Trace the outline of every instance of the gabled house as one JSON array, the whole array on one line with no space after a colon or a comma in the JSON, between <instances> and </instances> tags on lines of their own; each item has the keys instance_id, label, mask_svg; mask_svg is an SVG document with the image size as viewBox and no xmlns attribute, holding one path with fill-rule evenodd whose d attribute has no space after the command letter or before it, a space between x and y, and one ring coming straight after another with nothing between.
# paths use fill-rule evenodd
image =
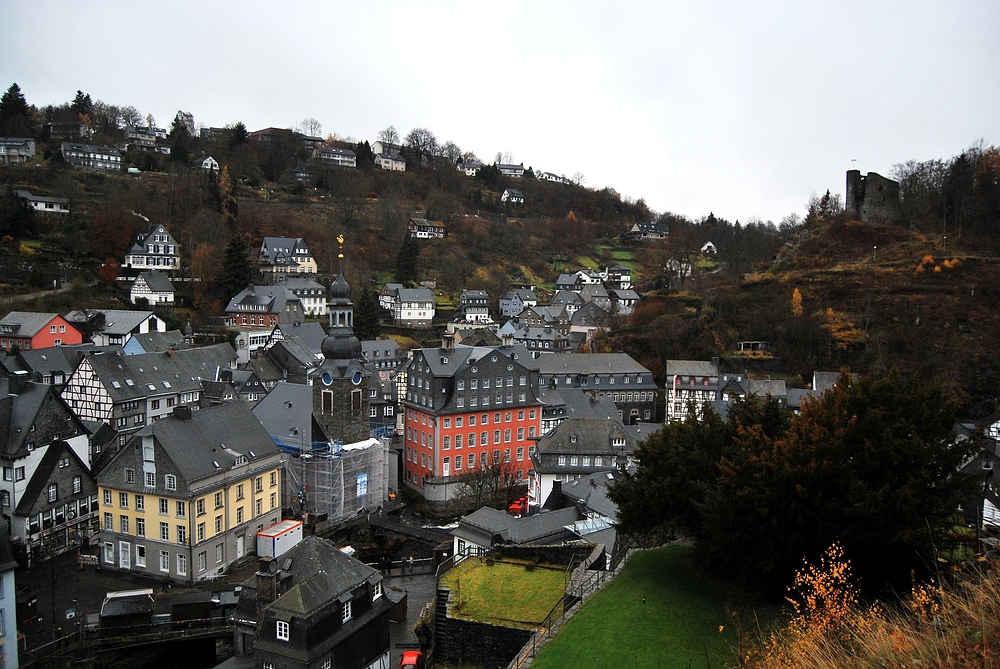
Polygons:
<instances>
[{"instance_id":1,"label":"gabled house","mask_svg":"<svg viewBox=\"0 0 1000 669\"><path fill-rule=\"evenodd\" d=\"M584 305L584 300L579 292L568 290L558 290L553 297L549 306L552 308L558 307L564 309L570 318L580 308Z\"/></svg>"},{"instance_id":2,"label":"gabled house","mask_svg":"<svg viewBox=\"0 0 1000 669\"><path fill-rule=\"evenodd\" d=\"M59 554L72 547L77 535L89 537L92 531L93 509L91 497L96 491L90 472L89 433L84 425L59 397L53 387L13 377L0 380L0 460L3 474L0 483L0 505L4 514L12 519L11 538L27 552L33 550L37 557L43 544L47 555Z\"/></svg>"},{"instance_id":3,"label":"gabled house","mask_svg":"<svg viewBox=\"0 0 1000 669\"><path fill-rule=\"evenodd\" d=\"M540 402L538 398L537 366L528 350L520 346L507 346L498 348L453 346L446 336L443 348L417 349L406 367L406 394L402 403L406 412L404 452L405 483L429 497L437 495L447 500L451 492L449 485L465 472L491 463L505 466L516 480L524 480L530 468L528 454L540 426Z\"/></svg>"},{"instance_id":4,"label":"gabled house","mask_svg":"<svg viewBox=\"0 0 1000 669\"><path fill-rule=\"evenodd\" d=\"M446 231L444 224L439 221L432 221L425 218L410 218L407 226L410 237L421 239L444 238Z\"/></svg>"},{"instance_id":5,"label":"gabled house","mask_svg":"<svg viewBox=\"0 0 1000 669\"><path fill-rule=\"evenodd\" d=\"M627 232L622 235L623 241L637 241L660 240L669 237L669 227L663 224L651 222L645 223L635 223Z\"/></svg>"},{"instance_id":6,"label":"gabled house","mask_svg":"<svg viewBox=\"0 0 1000 669\"><path fill-rule=\"evenodd\" d=\"M301 299L283 285L263 286L256 286L252 284L231 299L226 308L228 326L255 329L266 329L269 333L279 322L286 323L301 322L305 320L305 313Z\"/></svg>"},{"instance_id":7,"label":"gabled house","mask_svg":"<svg viewBox=\"0 0 1000 669\"><path fill-rule=\"evenodd\" d=\"M396 370L406 362L407 358L405 352L401 351L397 342L392 339L361 341L362 356L366 366L375 371L381 381L387 381L395 375Z\"/></svg>"},{"instance_id":8,"label":"gabled house","mask_svg":"<svg viewBox=\"0 0 1000 669\"><path fill-rule=\"evenodd\" d=\"M489 294L484 290L463 290L459 297L459 311L463 320L472 323L492 323L493 320L489 313Z\"/></svg>"},{"instance_id":9,"label":"gabled house","mask_svg":"<svg viewBox=\"0 0 1000 669\"><path fill-rule=\"evenodd\" d=\"M405 595L384 586L380 572L338 550L329 540L309 535L275 560L262 560L259 571L244 582L234 617L234 659L252 655L252 666L288 669L389 669L390 655L389 612Z\"/></svg>"},{"instance_id":10,"label":"gabled house","mask_svg":"<svg viewBox=\"0 0 1000 669\"><path fill-rule=\"evenodd\" d=\"M126 355L137 355L149 353L181 350L191 348L190 344L186 341L182 332L178 330L163 332L155 331L151 332L131 334L122 348L122 352Z\"/></svg>"},{"instance_id":11,"label":"gabled house","mask_svg":"<svg viewBox=\"0 0 1000 669\"><path fill-rule=\"evenodd\" d=\"M277 341L299 339L299 345L318 356L322 355L322 343L327 335L321 323L315 322L280 323L274 327L267 345L269 346Z\"/></svg>"},{"instance_id":12,"label":"gabled house","mask_svg":"<svg viewBox=\"0 0 1000 669\"><path fill-rule=\"evenodd\" d=\"M230 565L254 549L255 534L281 520L283 464L280 450L243 402L229 402L193 412L190 407L177 407L171 416L147 426L134 435L98 475L101 520L101 560L104 567L125 572L138 572L188 583L218 577Z\"/></svg>"},{"instance_id":13,"label":"gabled house","mask_svg":"<svg viewBox=\"0 0 1000 669\"><path fill-rule=\"evenodd\" d=\"M138 299L145 299L147 305L171 306L174 304L176 291L168 276L162 272L156 271L148 271L139 273L130 290L130 299L133 304L138 304Z\"/></svg>"},{"instance_id":14,"label":"gabled house","mask_svg":"<svg viewBox=\"0 0 1000 669\"><path fill-rule=\"evenodd\" d=\"M561 273L555 283L555 291L566 291L579 292L583 287L583 280L579 273Z\"/></svg>"},{"instance_id":15,"label":"gabled house","mask_svg":"<svg viewBox=\"0 0 1000 669\"><path fill-rule=\"evenodd\" d=\"M179 245L163 225L151 224L137 236L136 241L125 256L124 267L140 270L157 269L165 271L179 271L181 257L179 249Z\"/></svg>"},{"instance_id":16,"label":"gabled house","mask_svg":"<svg viewBox=\"0 0 1000 669\"><path fill-rule=\"evenodd\" d=\"M33 195L29 192L24 190L16 190L15 192L21 200L27 204L36 214L45 215L68 215L70 210L69 206L70 202L68 198L62 198L39 196Z\"/></svg>"},{"instance_id":17,"label":"gabled house","mask_svg":"<svg viewBox=\"0 0 1000 669\"><path fill-rule=\"evenodd\" d=\"M542 181L546 181L568 185L572 184L572 181L564 176L557 175L553 173L541 171L536 174L536 179Z\"/></svg>"},{"instance_id":18,"label":"gabled house","mask_svg":"<svg viewBox=\"0 0 1000 669\"><path fill-rule=\"evenodd\" d=\"M719 374L719 358L714 358L710 361L668 360L666 364L666 421L681 421L687 418L690 405L701 416L705 405L712 403L719 399L720 381L727 384L729 379Z\"/></svg>"},{"instance_id":19,"label":"gabled house","mask_svg":"<svg viewBox=\"0 0 1000 669\"><path fill-rule=\"evenodd\" d=\"M519 178L523 177L524 173L524 168L523 163L518 165L506 164L498 164L497 167L504 176Z\"/></svg>"},{"instance_id":20,"label":"gabled house","mask_svg":"<svg viewBox=\"0 0 1000 669\"><path fill-rule=\"evenodd\" d=\"M717 247L712 241L708 241L701 247L700 252L703 254L709 255L713 255L717 254Z\"/></svg>"},{"instance_id":21,"label":"gabled house","mask_svg":"<svg viewBox=\"0 0 1000 669\"><path fill-rule=\"evenodd\" d=\"M403 172L406 168L406 161L398 154L390 154L380 153L375 155L375 164L382 169L386 170Z\"/></svg>"},{"instance_id":22,"label":"gabled house","mask_svg":"<svg viewBox=\"0 0 1000 669\"><path fill-rule=\"evenodd\" d=\"M459 171L464 172L466 176L475 177L483 167L482 163L472 160L465 161L459 160L456 165L456 170Z\"/></svg>"},{"instance_id":23,"label":"gabled house","mask_svg":"<svg viewBox=\"0 0 1000 669\"><path fill-rule=\"evenodd\" d=\"M0 363L6 376L26 376L29 380L62 388L85 354L96 349L92 343L19 351L9 354L0 354Z\"/></svg>"},{"instance_id":24,"label":"gabled house","mask_svg":"<svg viewBox=\"0 0 1000 669\"><path fill-rule=\"evenodd\" d=\"M412 327L425 327L431 325L433 319L436 312L436 304L433 291L428 288L403 288L401 284L393 283L386 283L379 296L380 307L387 310L391 313L395 323Z\"/></svg>"},{"instance_id":25,"label":"gabled house","mask_svg":"<svg viewBox=\"0 0 1000 669\"><path fill-rule=\"evenodd\" d=\"M61 147L61 153L66 164L79 169L90 169L100 171L120 171L122 167L122 156L117 148L72 142L62 142Z\"/></svg>"},{"instance_id":26,"label":"gabled house","mask_svg":"<svg viewBox=\"0 0 1000 669\"><path fill-rule=\"evenodd\" d=\"M172 413L173 407L184 404L198 409L202 379L216 380L221 370L235 368L236 354L231 345L224 343L200 348L135 355L94 354L84 357L62 391L62 397L81 420L107 423L119 431L119 445L123 445L127 433L133 432Z\"/></svg>"},{"instance_id":27,"label":"gabled house","mask_svg":"<svg viewBox=\"0 0 1000 669\"><path fill-rule=\"evenodd\" d=\"M123 346L131 335L166 331L166 322L150 311L104 310L85 309L71 312L66 315L66 320L71 323L97 346Z\"/></svg>"},{"instance_id":28,"label":"gabled house","mask_svg":"<svg viewBox=\"0 0 1000 669\"><path fill-rule=\"evenodd\" d=\"M597 392L599 396L611 399L618 408L619 418L627 426L641 421L647 422L656 421L657 387L651 372L625 353L607 353L591 354L569 353L556 356L541 356L538 360L541 384L561 389L565 387L578 388Z\"/></svg>"},{"instance_id":29,"label":"gabled house","mask_svg":"<svg viewBox=\"0 0 1000 669\"><path fill-rule=\"evenodd\" d=\"M0 137L0 163L5 165L26 163L34 158L36 149L35 139L26 138Z\"/></svg>"},{"instance_id":30,"label":"gabled house","mask_svg":"<svg viewBox=\"0 0 1000 669\"><path fill-rule=\"evenodd\" d=\"M581 518L576 507L568 507L559 510L518 517L490 507L483 507L471 514L460 519L457 528L452 530L454 555L481 555L495 548L506 546L525 546L558 544L579 538L568 528Z\"/></svg>"},{"instance_id":31,"label":"gabled house","mask_svg":"<svg viewBox=\"0 0 1000 669\"><path fill-rule=\"evenodd\" d=\"M217 160L213 156L207 155L194 160L191 165L192 169L208 173L213 173L218 174L220 170L220 166Z\"/></svg>"},{"instance_id":32,"label":"gabled house","mask_svg":"<svg viewBox=\"0 0 1000 669\"><path fill-rule=\"evenodd\" d=\"M609 291L613 289L619 289L624 290L632 288L632 283L631 270L623 265L617 264L610 266L600 275Z\"/></svg>"},{"instance_id":33,"label":"gabled house","mask_svg":"<svg viewBox=\"0 0 1000 669\"><path fill-rule=\"evenodd\" d=\"M0 320L0 347L8 351L14 348L25 350L48 348L56 346L80 344L83 340L82 333L64 317L54 313L21 312L13 311Z\"/></svg>"},{"instance_id":34,"label":"gabled house","mask_svg":"<svg viewBox=\"0 0 1000 669\"><path fill-rule=\"evenodd\" d=\"M550 327L528 327L515 330L511 336L513 341L525 347L535 355L544 352L564 352L570 349L570 338L558 330Z\"/></svg>"},{"instance_id":35,"label":"gabled house","mask_svg":"<svg viewBox=\"0 0 1000 669\"><path fill-rule=\"evenodd\" d=\"M313 149L312 158L326 164L330 164L347 168L356 168L356 154L353 150L342 148L326 146L328 147L317 147Z\"/></svg>"},{"instance_id":36,"label":"gabled house","mask_svg":"<svg viewBox=\"0 0 1000 669\"><path fill-rule=\"evenodd\" d=\"M499 311L502 316L513 317L517 316L527 307L533 307L537 305L538 301L537 295L532 290L524 289L514 289L503 292L500 296L498 303Z\"/></svg>"},{"instance_id":37,"label":"gabled house","mask_svg":"<svg viewBox=\"0 0 1000 669\"><path fill-rule=\"evenodd\" d=\"M309 316L327 316L327 303L326 288L321 284L310 278L303 276L296 276L281 274L278 278L278 285L282 285L300 299L304 313Z\"/></svg>"},{"instance_id":38,"label":"gabled house","mask_svg":"<svg viewBox=\"0 0 1000 669\"><path fill-rule=\"evenodd\" d=\"M524 203L524 197L521 191L517 189L506 188L501 196L501 202L513 205L519 205Z\"/></svg>"},{"instance_id":39,"label":"gabled house","mask_svg":"<svg viewBox=\"0 0 1000 669\"><path fill-rule=\"evenodd\" d=\"M599 283L595 284L589 283L584 285L579 295L585 304L593 303L606 312L611 312L611 299L607 290L604 286Z\"/></svg>"},{"instance_id":40,"label":"gabled house","mask_svg":"<svg viewBox=\"0 0 1000 669\"><path fill-rule=\"evenodd\" d=\"M580 333L584 335L584 341L589 342L598 331L608 326L611 316L609 312L598 305L596 301L590 301L574 313L571 319L570 330L571 333Z\"/></svg>"},{"instance_id":41,"label":"gabled house","mask_svg":"<svg viewBox=\"0 0 1000 669\"><path fill-rule=\"evenodd\" d=\"M554 482L566 482L601 471L617 469L623 471L631 464L636 441L620 420L603 418L573 418L567 419L539 439L532 457L533 473L529 483L529 502L543 504L552 491Z\"/></svg>"},{"instance_id":42,"label":"gabled house","mask_svg":"<svg viewBox=\"0 0 1000 669\"><path fill-rule=\"evenodd\" d=\"M611 288L608 292L611 298L612 312L621 315L630 315L635 309L640 297L636 291L632 289L623 289Z\"/></svg>"},{"instance_id":43,"label":"gabled house","mask_svg":"<svg viewBox=\"0 0 1000 669\"><path fill-rule=\"evenodd\" d=\"M264 237L258 255L258 263L259 271L266 276L270 276L272 281L282 274L316 274L318 265L303 238Z\"/></svg>"}]
</instances>

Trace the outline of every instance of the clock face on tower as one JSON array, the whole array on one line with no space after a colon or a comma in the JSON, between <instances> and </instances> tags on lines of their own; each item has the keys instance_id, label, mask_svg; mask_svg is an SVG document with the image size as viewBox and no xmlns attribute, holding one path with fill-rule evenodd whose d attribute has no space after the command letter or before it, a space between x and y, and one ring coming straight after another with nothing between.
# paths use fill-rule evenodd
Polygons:
<instances>
[{"instance_id":1,"label":"clock face on tower","mask_svg":"<svg viewBox=\"0 0 1000 669\"><path fill-rule=\"evenodd\" d=\"M363 376L362 371L355 371L352 377L352 381L354 385L358 385L362 382Z\"/></svg>"},{"instance_id":2,"label":"clock face on tower","mask_svg":"<svg viewBox=\"0 0 1000 669\"><path fill-rule=\"evenodd\" d=\"M332 384L333 378L329 370L322 373L321 379L324 385L328 386Z\"/></svg>"}]
</instances>

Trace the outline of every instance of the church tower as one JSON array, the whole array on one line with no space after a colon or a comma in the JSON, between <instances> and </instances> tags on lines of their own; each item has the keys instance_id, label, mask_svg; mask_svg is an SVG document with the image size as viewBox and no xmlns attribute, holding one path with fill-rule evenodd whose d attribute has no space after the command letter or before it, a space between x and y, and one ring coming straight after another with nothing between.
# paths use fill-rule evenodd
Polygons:
<instances>
[{"instance_id":1,"label":"church tower","mask_svg":"<svg viewBox=\"0 0 1000 669\"><path fill-rule=\"evenodd\" d=\"M324 360L310 376L314 418L329 439L348 444L362 441L370 438L369 417L369 387L373 374L363 365L361 345L353 330L353 305L350 298L351 288L343 273L343 254L341 251L338 276L328 290L329 329L321 348ZM343 245L343 236L337 239Z\"/></svg>"}]
</instances>

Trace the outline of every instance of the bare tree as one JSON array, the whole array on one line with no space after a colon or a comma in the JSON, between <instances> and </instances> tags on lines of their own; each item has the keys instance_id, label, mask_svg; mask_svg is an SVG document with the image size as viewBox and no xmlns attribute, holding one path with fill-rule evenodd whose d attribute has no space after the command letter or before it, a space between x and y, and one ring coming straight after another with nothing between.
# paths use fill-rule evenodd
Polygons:
<instances>
[{"instance_id":1,"label":"bare tree","mask_svg":"<svg viewBox=\"0 0 1000 669\"><path fill-rule=\"evenodd\" d=\"M302 134L311 137L317 137L321 136L322 130L322 124L314 118L308 117L300 122L298 129Z\"/></svg>"},{"instance_id":2,"label":"bare tree","mask_svg":"<svg viewBox=\"0 0 1000 669\"><path fill-rule=\"evenodd\" d=\"M121 108L120 111L123 124L127 127L138 127L142 125L143 120L143 116L136 107L130 105Z\"/></svg>"},{"instance_id":3,"label":"bare tree","mask_svg":"<svg viewBox=\"0 0 1000 669\"><path fill-rule=\"evenodd\" d=\"M155 127L156 123L155 117L150 113L146 115L145 121L146 121L147 127Z\"/></svg>"},{"instance_id":4,"label":"bare tree","mask_svg":"<svg viewBox=\"0 0 1000 669\"><path fill-rule=\"evenodd\" d=\"M578 171L573 176L571 180L575 185L581 186L585 185L586 181L583 173Z\"/></svg>"},{"instance_id":5,"label":"bare tree","mask_svg":"<svg viewBox=\"0 0 1000 669\"><path fill-rule=\"evenodd\" d=\"M383 144L398 145L400 141L399 135L393 125L389 125L378 133L378 138Z\"/></svg>"},{"instance_id":6,"label":"bare tree","mask_svg":"<svg viewBox=\"0 0 1000 669\"><path fill-rule=\"evenodd\" d=\"M454 163L458 161L462 156L462 151L458 145L451 141L448 141L441 147L442 155L450 161Z\"/></svg>"},{"instance_id":7,"label":"bare tree","mask_svg":"<svg viewBox=\"0 0 1000 669\"><path fill-rule=\"evenodd\" d=\"M425 159L434 156L438 151L438 143L436 137L430 130L423 128L414 128L406 137L405 144L418 164Z\"/></svg>"}]
</instances>

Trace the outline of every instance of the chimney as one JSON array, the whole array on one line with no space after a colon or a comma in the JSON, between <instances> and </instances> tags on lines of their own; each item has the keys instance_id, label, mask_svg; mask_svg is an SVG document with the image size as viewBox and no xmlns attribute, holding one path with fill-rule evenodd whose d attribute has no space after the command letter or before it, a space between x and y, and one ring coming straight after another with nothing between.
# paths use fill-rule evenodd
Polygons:
<instances>
[{"instance_id":1,"label":"chimney","mask_svg":"<svg viewBox=\"0 0 1000 669\"><path fill-rule=\"evenodd\" d=\"M502 347L511 347L514 341L512 333L505 333L502 337Z\"/></svg>"},{"instance_id":2,"label":"chimney","mask_svg":"<svg viewBox=\"0 0 1000 669\"><path fill-rule=\"evenodd\" d=\"M260 567L256 574L256 598L257 620L261 622L264 618L264 613L268 605L277 599L279 595L280 577L280 572L276 561L264 558L260 559Z\"/></svg>"},{"instance_id":3,"label":"chimney","mask_svg":"<svg viewBox=\"0 0 1000 669\"><path fill-rule=\"evenodd\" d=\"M712 365L716 372L717 373L718 373L720 360L719 357L713 357L711 360Z\"/></svg>"},{"instance_id":4,"label":"chimney","mask_svg":"<svg viewBox=\"0 0 1000 669\"><path fill-rule=\"evenodd\" d=\"M192 415L192 411L190 405L179 405L174 407L172 414L173 417L179 420L190 420Z\"/></svg>"},{"instance_id":5,"label":"chimney","mask_svg":"<svg viewBox=\"0 0 1000 669\"><path fill-rule=\"evenodd\" d=\"M446 351L454 349L454 341L455 337L453 332L443 332L441 339L441 349Z\"/></svg>"}]
</instances>

